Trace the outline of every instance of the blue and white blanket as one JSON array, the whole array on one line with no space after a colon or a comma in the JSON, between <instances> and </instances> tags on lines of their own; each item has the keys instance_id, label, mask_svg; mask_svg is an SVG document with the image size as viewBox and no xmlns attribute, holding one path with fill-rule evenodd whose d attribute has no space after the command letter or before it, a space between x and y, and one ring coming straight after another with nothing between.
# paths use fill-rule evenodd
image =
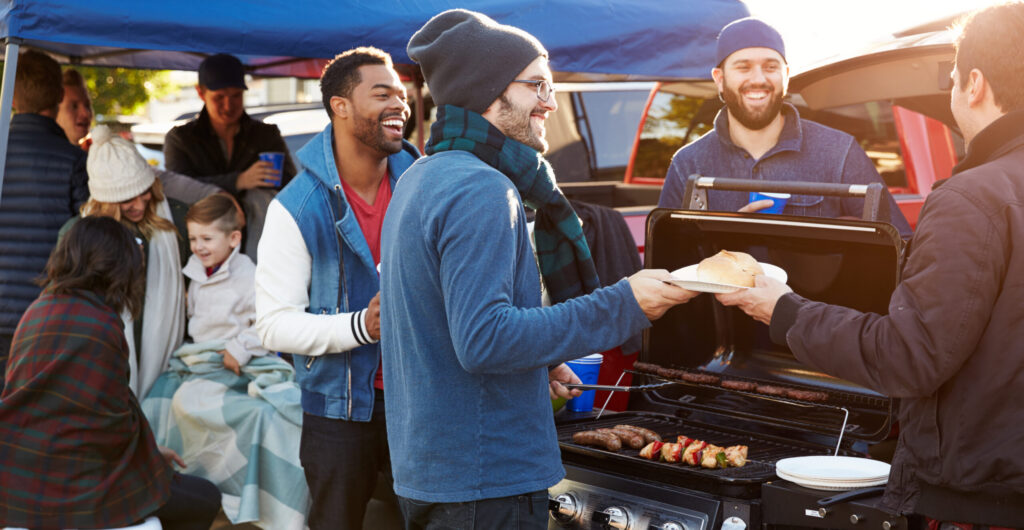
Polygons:
<instances>
[{"instance_id":1,"label":"blue and white blanket","mask_svg":"<svg viewBox=\"0 0 1024 530\"><path fill-rule=\"evenodd\" d=\"M293 368L277 356L255 357L242 367L241 377L224 368L219 350L223 349L224 341L210 341L196 344L185 344L172 355L169 367L158 379L142 403L143 409L153 429L157 444L176 450L188 466L185 472L203 477L215 483L222 492L222 507L232 523L250 522L264 528L287 530L304 528L309 505L309 494L299 456L302 417L300 390L294 380Z\"/></svg>"}]
</instances>

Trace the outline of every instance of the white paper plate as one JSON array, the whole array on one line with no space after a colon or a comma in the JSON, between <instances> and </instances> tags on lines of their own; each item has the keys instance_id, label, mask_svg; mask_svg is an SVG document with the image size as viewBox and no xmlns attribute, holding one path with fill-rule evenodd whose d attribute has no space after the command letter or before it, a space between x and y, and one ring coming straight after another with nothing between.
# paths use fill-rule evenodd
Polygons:
<instances>
[{"instance_id":1,"label":"white paper plate","mask_svg":"<svg viewBox=\"0 0 1024 530\"><path fill-rule=\"evenodd\" d=\"M776 474L781 478L802 486L809 488L828 491L844 491L856 489L883 485L887 483L887 477L868 481L859 481L855 482L841 481L819 481L793 476L781 471L776 468Z\"/></svg>"},{"instance_id":2,"label":"white paper plate","mask_svg":"<svg viewBox=\"0 0 1024 530\"><path fill-rule=\"evenodd\" d=\"M698 264L694 264L674 271L670 274L674 277L670 282L692 291L712 293L727 293L734 292L740 289L745 289L748 287L700 281L697 278L697 270ZM777 266L761 262L759 263L767 276L786 283L788 279L787 273L781 268Z\"/></svg>"},{"instance_id":3,"label":"white paper plate","mask_svg":"<svg viewBox=\"0 0 1024 530\"><path fill-rule=\"evenodd\" d=\"M889 476L890 464L883 462L864 458L841 456L806 456L779 460L776 464L777 473L806 480L821 482L838 482L869 485L880 480L884 483Z\"/></svg>"}]
</instances>

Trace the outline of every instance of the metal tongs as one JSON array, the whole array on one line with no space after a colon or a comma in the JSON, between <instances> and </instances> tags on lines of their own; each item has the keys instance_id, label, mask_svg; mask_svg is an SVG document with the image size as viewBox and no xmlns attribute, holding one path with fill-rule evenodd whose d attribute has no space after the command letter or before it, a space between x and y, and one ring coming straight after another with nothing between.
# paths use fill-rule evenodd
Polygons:
<instances>
[{"instance_id":1,"label":"metal tongs","mask_svg":"<svg viewBox=\"0 0 1024 530\"><path fill-rule=\"evenodd\" d=\"M680 384L674 381L666 381L657 383L642 385L629 386L586 384L561 383L568 389L577 389L585 391L589 390L593 390L614 392L618 391L627 392L643 392L671 385Z\"/></svg>"}]
</instances>

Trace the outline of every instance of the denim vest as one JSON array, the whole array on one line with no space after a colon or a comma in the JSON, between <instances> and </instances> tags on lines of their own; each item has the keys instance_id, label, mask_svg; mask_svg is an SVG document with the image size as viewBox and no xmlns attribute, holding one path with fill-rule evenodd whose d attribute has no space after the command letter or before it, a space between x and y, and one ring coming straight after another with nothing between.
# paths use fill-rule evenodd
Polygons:
<instances>
[{"instance_id":1,"label":"denim vest","mask_svg":"<svg viewBox=\"0 0 1024 530\"><path fill-rule=\"evenodd\" d=\"M299 150L298 157L304 168L275 198L286 208L297 224L312 260L312 265L308 312L314 314L333 314L357 311L366 307L379 290L380 283L377 270L361 228L345 197L334 160L332 125L328 126ZM374 396L373 384L380 358L379 344L369 344L344 352L329 353L318 357L295 356L296 379L302 390L301 405L306 413L330 418L369 422L373 410ZM420 155L413 145L403 141L403 150L388 157L389 180L393 190L399 177Z\"/></svg>"}]
</instances>

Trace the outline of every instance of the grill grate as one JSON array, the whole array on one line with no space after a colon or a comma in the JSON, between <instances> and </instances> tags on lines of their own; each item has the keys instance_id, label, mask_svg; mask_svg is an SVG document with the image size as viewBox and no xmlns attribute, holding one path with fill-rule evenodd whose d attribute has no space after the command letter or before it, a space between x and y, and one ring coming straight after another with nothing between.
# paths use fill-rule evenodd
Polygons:
<instances>
[{"instance_id":1,"label":"grill grate","mask_svg":"<svg viewBox=\"0 0 1024 530\"><path fill-rule=\"evenodd\" d=\"M698 476L717 481L763 482L775 478L775 462L783 458L808 455L827 454L828 450L824 448L815 448L783 443L774 439L696 425L674 417L651 413L626 412L597 419L588 419L563 423L557 426L558 441L563 450L587 456L627 463L638 470L655 466L660 470L686 475ZM749 449L747 465L738 468L711 469L644 459L638 456L638 450L625 448L618 452L577 444L572 441L572 434L580 431L614 427L620 424L628 424L649 429L659 434L666 441L674 441L678 435L685 435L724 447L738 444L747 445Z\"/></svg>"}]
</instances>

